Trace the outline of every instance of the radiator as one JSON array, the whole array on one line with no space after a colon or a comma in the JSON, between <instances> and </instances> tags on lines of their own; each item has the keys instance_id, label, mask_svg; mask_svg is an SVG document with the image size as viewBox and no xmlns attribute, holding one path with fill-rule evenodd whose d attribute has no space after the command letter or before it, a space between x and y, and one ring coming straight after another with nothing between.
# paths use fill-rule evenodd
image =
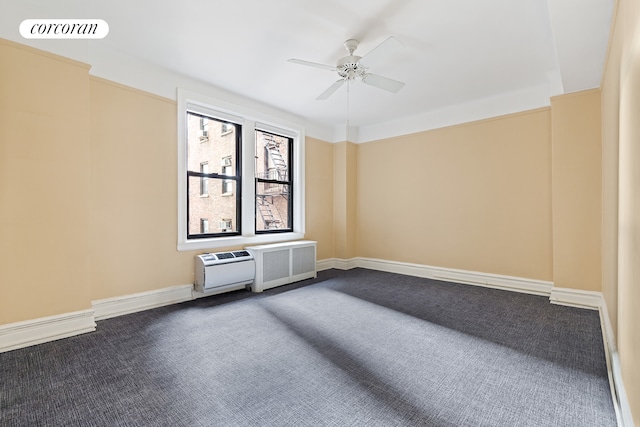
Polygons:
<instances>
[{"instance_id":1,"label":"radiator","mask_svg":"<svg viewBox=\"0 0 640 427\"><path fill-rule=\"evenodd\" d=\"M257 292L305 279L316 277L316 241L297 241L283 243L245 247L255 258L256 272L254 283L249 287L253 292Z\"/></svg>"},{"instance_id":2,"label":"radiator","mask_svg":"<svg viewBox=\"0 0 640 427\"><path fill-rule=\"evenodd\" d=\"M211 294L245 288L249 284L253 282L255 274L255 261L253 255L249 252L245 250L240 251L211 253L207 253L196 256L195 263L195 290L202 293Z\"/></svg>"}]
</instances>

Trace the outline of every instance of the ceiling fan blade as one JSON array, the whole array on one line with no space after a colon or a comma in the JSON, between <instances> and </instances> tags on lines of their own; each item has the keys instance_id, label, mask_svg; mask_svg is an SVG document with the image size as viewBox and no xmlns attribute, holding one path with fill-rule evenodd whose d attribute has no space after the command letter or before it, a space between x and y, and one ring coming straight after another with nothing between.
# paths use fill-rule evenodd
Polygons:
<instances>
[{"instance_id":1,"label":"ceiling fan blade","mask_svg":"<svg viewBox=\"0 0 640 427\"><path fill-rule=\"evenodd\" d=\"M289 62L301 65L313 67L327 70L332 71L336 71L336 67L307 61L298 59L288 59L288 63Z\"/></svg>"},{"instance_id":2,"label":"ceiling fan blade","mask_svg":"<svg viewBox=\"0 0 640 427\"><path fill-rule=\"evenodd\" d=\"M322 100L326 99L332 95L335 92L343 85L345 81L344 79L340 79L335 82L321 94L315 99L318 100Z\"/></svg>"},{"instance_id":3,"label":"ceiling fan blade","mask_svg":"<svg viewBox=\"0 0 640 427\"><path fill-rule=\"evenodd\" d=\"M392 35L385 40L361 58L359 62L366 67L374 67L379 64L383 64L385 62L391 57L393 53L405 46L404 44Z\"/></svg>"},{"instance_id":4,"label":"ceiling fan blade","mask_svg":"<svg viewBox=\"0 0 640 427\"><path fill-rule=\"evenodd\" d=\"M395 93L397 93L406 83L401 82L385 77L373 74L366 74L362 81L366 84Z\"/></svg>"}]
</instances>

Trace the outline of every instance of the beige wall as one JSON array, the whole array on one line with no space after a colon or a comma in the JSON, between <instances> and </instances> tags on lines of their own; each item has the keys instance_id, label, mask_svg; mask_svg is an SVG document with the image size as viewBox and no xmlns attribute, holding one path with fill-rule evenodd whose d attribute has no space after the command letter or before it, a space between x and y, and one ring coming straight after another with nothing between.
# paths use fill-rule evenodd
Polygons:
<instances>
[{"instance_id":1,"label":"beige wall","mask_svg":"<svg viewBox=\"0 0 640 427\"><path fill-rule=\"evenodd\" d=\"M614 334L617 340L617 314L618 248L618 158L619 121L620 65L622 46L622 33L620 25L612 25L612 29L601 89L602 133L602 183L603 189L602 256L602 289ZM614 24L616 19L614 13Z\"/></svg>"},{"instance_id":2,"label":"beige wall","mask_svg":"<svg viewBox=\"0 0 640 427\"><path fill-rule=\"evenodd\" d=\"M89 66L8 41L0 40L0 60L3 65L0 77L0 265L0 325L91 308L91 301L192 283L194 255L203 251L178 252L176 248L177 229L177 197L176 102L89 75ZM318 259L333 258L333 145L309 138L306 144L307 196L306 238L318 240Z\"/></svg>"},{"instance_id":3,"label":"beige wall","mask_svg":"<svg viewBox=\"0 0 640 427\"><path fill-rule=\"evenodd\" d=\"M553 228L553 280L556 287L580 289L591 291L601 291L602 270L601 259L602 199L600 94L600 90L591 90L552 98L552 206Z\"/></svg>"},{"instance_id":4,"label":"beige wall","mask_svg":"<svg viewBox=\"0 0 640 427\"><path fill-rule=\"evenodd\" d=\"M343 142L334 145L334 196L334 252L336 257L342 259L350 259L357 255L356 239L357 221L357 209L356 202L358 189L357 184L357 146L350 142Z\"/></svg>"},{"instance_id":5,"label":"beige wall","mask_svg":"<svg viewBox=\"0 0 640 427\"><path fill-rule=\"evenodd\" d=\"M528 112L358 145L358 186L357 223L358 255L367 257L546 280L552 280L551 173L550 109L541 109Z\"/></svg>"},{"instance_id":6,"label":"beige wall","mask_svg":"<svg viewBox=\"0 0 640 427\"><path fill-rule=\"evenodd\" d=\"M305 148L305 169L306 173L305 182L305 213L306 239L317 241L317 259L322 260L334 258L334 201L333 194L334 190L333 155L334 145L317 139L307 137Z\"/></svg>"},{"instance_id":7,"label":"beige wall","mask_svg":"<svg viewBox=\"0 0 640 427\"><path fill-rule=\"evenodd\" d=\"M91 246L92 265L91 274L91 296L93 300L147 291L182 284L193 283L193 260L195 252L177 252L176 247L177 225L177 156L176 151L177 117L176 102L93 77L90 81L91 111L90 117L91 133L91 223L92 227Z\"/></svg>"},{"instance_id":8,"label":"beige wall","mask_svg":"<svg viewBox=\"0 0 640 427\"><path fill-rule=\"evenodd\" d=\"M603 144L604 218L605 242L603 250L604 276L603 292L608 305L611 323L617 328L617 341L622 377L633 416L637 423L640 417L640 326L640 250L640 186L640 92L640 3L630 0L618 0L617 8L603 83Z\"/></svg>"},{"instance_id":9,"label":"beige wall","mask_svg":"<svg viewBox=\"0 0 640 427\"><path fill-rule=\"evenodd\" d=\"M0 324L86 309L90 308L90 228L89 219L91 196L90 180L89 113L89 81L88 66L0 39L0 167Z\"/></svg>"}]
</instances>

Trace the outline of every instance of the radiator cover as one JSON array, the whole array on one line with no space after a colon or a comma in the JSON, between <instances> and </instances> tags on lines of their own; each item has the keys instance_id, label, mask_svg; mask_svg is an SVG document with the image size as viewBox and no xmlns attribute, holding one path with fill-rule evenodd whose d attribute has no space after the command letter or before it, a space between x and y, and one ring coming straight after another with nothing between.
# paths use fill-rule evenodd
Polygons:
<instances>
[{"instance_id":1,"label":"radiator cover","mask_svg":"<svg viewBox=\"0 0 640 427\"><path fill-rule=\"evenodd\" d=\"M316 277L316 241L299 241L246 247L245 249L251 253L255 259L256 271L254 283L250 287L253 292L257 292L305 279Z\"/></svg>"}]
</instances>

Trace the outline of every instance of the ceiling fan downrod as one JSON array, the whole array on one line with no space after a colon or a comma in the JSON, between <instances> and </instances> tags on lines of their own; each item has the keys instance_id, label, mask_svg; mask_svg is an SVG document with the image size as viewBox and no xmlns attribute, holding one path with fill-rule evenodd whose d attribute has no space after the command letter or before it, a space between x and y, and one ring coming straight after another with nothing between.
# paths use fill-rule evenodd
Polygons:
<instances>
[{"instance_id":1,"label":"ceiling fan downrod","mask_svg":"<svg viewBox=\"0 0 640 427\"><path fill-rule=\"evenodd\" d=\"M344 48L348 51L349 55L338 60L336 66L337 74L347 80L353 80L356 78L362 78L368 69L359 63L361 57L353 54L358 46L359 42L354 39L350 39L344 42Z\"/></svg>"}]
</instances>

